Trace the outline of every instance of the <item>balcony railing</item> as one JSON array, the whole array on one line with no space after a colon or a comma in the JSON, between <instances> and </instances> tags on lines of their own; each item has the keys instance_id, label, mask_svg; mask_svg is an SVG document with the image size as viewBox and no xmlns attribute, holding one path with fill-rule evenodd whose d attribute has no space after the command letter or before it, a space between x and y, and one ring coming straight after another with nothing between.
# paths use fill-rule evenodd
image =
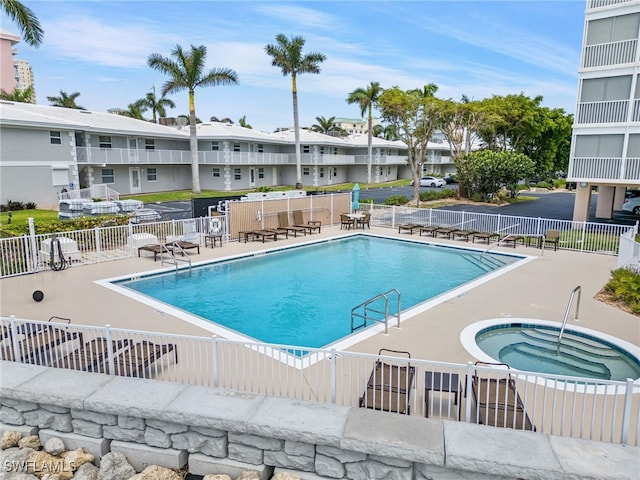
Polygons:
<instances>
[{"instance_id":1,"label":"balcony railing","mask_svg":"<svg viewBox=\"0 0 640 480\"><path fill-rule=\"evenodd\" d=\"M630 3L634 0L589 0L587 7L588 10L611 6L618 5L626 3Z\"/></svg>"},{"instance_id":2,"label":"balcony railing","mask_svg":"<svg viewBox=\"0 0 640 480\"><path fill-rule=\"evenodd\" d=\"M450 164L454 163L451 156L427 156L425 164Z\"/></svg>"},{"instance_id":3,"label":"balcony railing","mask_svg":"<svg viewBox=\"0 0 640 480\"><path fill-rule=\"evenodd\" d=\"M584 50L582 68L589 68L613 65L619 65L632 63L635 61L637 48L637 39L633 39L623 41L600 44L586 46Z\"/></svg>"},{"instance_id":4,"label":"balcony railing","mask_svg":"<svg viewBox=\"0 0 640 480\"><path fill-rule=\"evenodd\" d=\"M77 163L83 164L135 165L140 164L191 164L191 151L179 150L146 150L112 149L89 147L76 147ZM228 165L288 165L297 163L295 153L224 152L220 151L198 151L198 160L199 164ZM311 154L301 154L301 163L307 165L340 165L361 164L366 165L368 161L368 155L323 154L318 156ZM395 155L373 156L373 164L406 164L406 156Z\"/></svg>"},{"instance_id":5,"label":"balcony railing","mask_svg":"<svg viewBox=\"0 0 640 480\"><path fill-rule=\"evenodd\" d=\"M622 166L623 162L621 158L607 158L585 157L572 158L568 174L568 178L577 179L591 179L603 181L607 180L616 181L622 180L626 178L623 174Z\"/></svg>"},{"instance_id":6,"label":"balcony railing","mask_svg":"<svg viewBox=\"0 0 640 480\"><path fill-rule=\"evenodd\" d=\"M616 100L614 101L584 102L579 104L575 123L580 124L620 123L627 121L629 100Z\"/></svg>"},{"instance_id":7,"label":"balcony railing","mask_svg":"<svg viewBox=\"0 0 640 480\"><path fill-rule=\"evenodd\" d=\"M636 180L640 179L640 158L627 158L624 170L623 178L630 180Z\"/></svg>"}]
</instances>

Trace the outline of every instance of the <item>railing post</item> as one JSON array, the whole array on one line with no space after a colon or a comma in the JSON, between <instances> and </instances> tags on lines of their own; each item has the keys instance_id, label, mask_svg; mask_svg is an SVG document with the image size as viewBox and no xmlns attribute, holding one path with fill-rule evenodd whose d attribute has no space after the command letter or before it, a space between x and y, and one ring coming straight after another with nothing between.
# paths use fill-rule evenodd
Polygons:
<instances>
[{"instance_id":1,"label":"railing post","mask_svg":"<svg viewBox=\"0 0 640 480\"><path fill-rule=\"evenodd\" d=\"M396 206L392 206L391 227L395 229L396 223L395 217L396 215Z\"/></svg>"},{"instance_id":2,"label":"railing post","mask_svg":"<svg viewBox=\"0 0 640 480\"><path fill-rule=\"evenodd\" d=\"M331 349L331 402L335 404L337 395L336 374L336 370L337 366L336 365L337 358L336 349Z\"/></svg>"},{"instance_id":3,"label":"railing post","mask_svg":"<svg viewBox=\"0 0 640 480\"><path fill-rule=\"evenodd\" d=\"M628 439L629 429L631 418L631 411L634 383L632 379L627 378L626 383L626 387L624 404L621 423L621 444L628 444Z\"/></svg>"},{"instance_id":4,"label":"railing post","mask_svg":"<svg viewBox=\"0 0 640 480\"><path fill-rule=\"evenodd\" d=\"M583 224L582 233L581 246L580 253L584 252L585 245L586 229L587 222L585 221Z\"/></svg>"},{"instance_id":5,"label":"railing post","mask_svg":"<svg viewBox=\"0 0 640 480\"><path fill-rule=\"evenodd\" d=\"M100 263L101 257L100 233L100 229L97 227L94 228L95 238L96 252L96 256L98 263Z\"/></svg>"},{"instance_id":6,"label":"railing post","mask_svg":"<svg viewBox=\"0 0 640 480\"><path fill-rule=\"evenodd\" d=\"M39 269L39 267L37 247L35 235L35 225L33 217L29 217L28 222L30 246L30 258L33 263L32 270L33 272L37 272Z\"/></svg>"},{"instance_id":7,"label":"railing post","mask_svg":"<svg viewBox=\"0 0 640 480\"><path fill-rule=\"evenodd\" d=\"M20 353L19 341L19 337L16 324L16 320L15 315L11 315L10 318L11 323L10 328L12 336L13 361L20 362L22 359Z\"/></svg>"},{"instance_id":8,"label":"railing post","mask_svg":"<svg viewBox=\"0 0 640 480\"><path fill-rule=\"evenodd\" d=\"M470 423L471 421L471 397L470 393L472 388L473 362L467 362L467 370L465 382L465 399L466 397L465 406L465 422Z\"/></svg>"},{"instance_id":9,"label":"railing post","mask_svg":"<svg viewBox=\"0 0 640 480\"><path fill-rule=\"evenodd\" d=\"M218 375L218 349L217 338L214 334L212 337L212 352L213 374L213 386L218 387L219 380Z\"/></svg>"},{"instance_id":10,"label":"railing post","mask_svg":"<svg viewBox=\"0 0 640 480\"><path fill-rule=\"evenodd\" d=\"M111 375L115 375L114 349L111 334L111 324L107 324L105 327L105 337L107 345L107 350L109 373Z\"/></svg>"}]
</instances>

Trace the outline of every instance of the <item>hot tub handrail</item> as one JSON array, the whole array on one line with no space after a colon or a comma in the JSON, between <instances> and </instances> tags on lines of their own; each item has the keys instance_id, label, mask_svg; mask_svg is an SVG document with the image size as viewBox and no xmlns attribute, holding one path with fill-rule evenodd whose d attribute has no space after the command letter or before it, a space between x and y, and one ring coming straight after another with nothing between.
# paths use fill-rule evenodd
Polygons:
<instances>
[{"instance_id":1,"label":"hot tub handrail","mask_svg":"<svg viewBox=\"0 0 640 480\"><path fill-rule=\"evenodd\" d=\"M562 325L558 337L556 354L559 354L559 352L561 341L566 325L572 304L576 293L578 294L576 305L574 321L578 319L579 307L580 303L581 291L581 286L576 286L570 294L569 300L564 315Z\"/></svg>"}]
</instances>

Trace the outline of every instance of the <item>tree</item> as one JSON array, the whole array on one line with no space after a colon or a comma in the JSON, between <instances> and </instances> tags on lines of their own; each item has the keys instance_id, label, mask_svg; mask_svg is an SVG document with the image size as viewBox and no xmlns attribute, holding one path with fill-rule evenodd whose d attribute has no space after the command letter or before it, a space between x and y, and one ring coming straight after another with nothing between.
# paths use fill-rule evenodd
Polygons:
<instances>
[{"instance_id":1,"label":"tree","mask_svg":"<svg viewBox=\"0 0 640 480\"><path fill-rule=\"evenodd\" d=\"M311 73L316 74L320 73L320 69L319 64L323 62L326 58L324 54L317 52L312 52L303 56L302 51L305 41L303 37L299 36L294 36L289 39L283 34L276 35L276 44L269 44L265 46L265 51L272 59L272 65L280 68L284 76L291 75L292 91L295 145L296 161L296 188L302 188L302 177L298 107L297 84L297 75L304 73Z\"/></svg>"},{"instance_id":2,"label":"tree","mask_svg":"<svg viewBox=\"0 0 640 480\"><path fill-rule=\"evenodd\" d=\"M397 139L392 125L386 125L378 124L373 127L373 135L378 138L382 138L386 140L390 140L391 141Z\"/></svg>"},{"instance_id":3,"label":"tree","mask_svg":"<svg viewBox=\"0 0 640 480\"><path fill-rule=\"evenodd\" d=\"M86 109L76 104L76 99L80 96L80 92L75 92L71 94L67 94L66 92L61 90L59 96L48 96L47 99L51 104L53 106L75 109L84 110Z\"/></svg>"},{"instance_id":4,"label":"tree","mask_svg":"<svg viewBox=\"0 0 640 480\"><path fill-rule=\"evenodd\" d=\"M135 102L131 103L127 106L127 110L119 110L117 113L120 115L140 120L144 120L143 113L147 110L147 106L144 99L140 99Z\"/></svg>"},{"instance_id":5,"label":"tree","mask_svg":"<svg viewBox=\"0 0 640 480\"><path fill-rule=\"evenodd\" d=\"M238 121L239 126L250 129L252 129L252 126L246 122L246 116L242 116Z\"/></svg>"},{"instance_id":6,"label":"tree","mask_svg":"<svg viewBox=\"0 0 640 480\"><path fill-rule=\"evenodd\" d=\"M311 126L311 130L325 134L328 134L335 129L335 116L328 118L328 119L322 116L318 116L320 117L315 117L317 123Z\"/></svg>"},{"instance_id":7,"label":"tree","mask_svg":"<svg viewBox=\"0 0 640 480\"><path fill-rule=\"evenodd\" d=\"M350 93L347 99L348 104L357 104L359 105L363 119L367 113L368 123L368 151L367 174L367 183L370 184L372 179L372 165L373 161L372 146L373 129L372 122L372 112L375 104L383 90L378 82L372 82L365 88L358 88Z\"/></svg>"},{"instance_id":8,"label":"tree","mask_svg":"<svg viewBox=\"0 0 640 480\"><path fill-rule=\"evenodd\" d=\"M469 153L473 144L479 139L478 130L482 123L483 113L478 111L477 102L470 102L463 96L462 102L457 102L450 100L438 100L436 113L437 121L437 127L443 134L449 145L452 158L454 162L465 152Z\"/></svg>"},{"instance_id":9,"label":"tree","mask_svg":"<svg viewBox=\"0 0 640 480\"><path fill-rule=\"evenodd\" d=\"M158 124L158 117L166 117L166 108L175 108L175 103L170 99L166 98L162 96L158 99L156 96L155 87L152 87L152 91L148 92L145 98L141 100L143 106L151 110L152 114L153 122Z\"/></svg>"},{"instance_id":10,"label":"tree","mask_svg":"<svg viewBox=\"0 0 640 480\"><path fill-rule=\"evenodd\" d=\"M5 100L22 103L34 103L34 88L30 86L24 89L14 89L14 91L10 93L3 91L5 90L0 91L0 99Z\"/></svg>"},{"instance_id":11,"label":"tree","mask_svg":"<svg viewBox=\"0 0 640 480\"><path fill-rule=\"evenodd\" d=\"M422 175L422 165L426 155L428 141L432 137L436 122L436 98L429 95L424 95L424 90L413 90L403 91L398 86L383 91L378 100L378 107L382 114L383 119L389 122L398 138L404 142L408 150L408 161L413 174L414 186L413 198L417 205L419 201L419 181ZM431 89L435 93L436 86L432 84L435 89Z\"/></svg>"},{"instance_id":12,"label":"tree","mask_svg":"<svg viewBox=\"0 0 640 480\"><path fill-rule=\"evenodd\" d=\"M42 42L44 36L44 32L35 14L27 7L17 0L1 0L0 4L3 10L12 20L16 22L22 33L22 36L26 43L34 47L38 47Z\"/></svg>"},{"instance_id":13,"label":"tree","mask_svg":"<svg viewBox=\"0 0 640 480\"><path fill-rule=\"evenodd\" d=\"M150 67L163 73L170 77L163 86L161 96L163 97L169 93L175 93L186 89L188 91L189 107L190 142L192 173L192 191L195 195L201 192L199 177L198 150L196 126L195 100L195 88L200 87L236 84L238 83L236 71L225 68L212 69L205 73L204 69L207 50L204 45L196 47L191 45L191 51L185 51L178 44L171 52L171 58L162 56L156 53L149 56L147 62Z\"/></svg>"}]
</instances>

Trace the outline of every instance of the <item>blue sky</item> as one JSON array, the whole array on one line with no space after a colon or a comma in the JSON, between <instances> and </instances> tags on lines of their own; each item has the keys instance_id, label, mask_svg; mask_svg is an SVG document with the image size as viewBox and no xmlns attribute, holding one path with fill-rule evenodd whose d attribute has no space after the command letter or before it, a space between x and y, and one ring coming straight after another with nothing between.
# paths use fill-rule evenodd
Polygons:
<instances>
[{"instance_id":1,"label":"blue sky","mask_svg":"<svg viewBox=\"0 0 640 480\"><path fill-rule=\"evenodd\" d=\"M293 125L290 77L284 77L264 52L265 44L274 43L277 33L303 36L306 40L304 52L318 51L327 55L319 75L301 75L298 80L301 126L311 126L317 116L359 118L359 108L344 101L351 91L377 80L383 87L420 88L429 82L438 85L437 97L459 99L463 93L473 99L520 93L544 97L543 105L573 113L575 109L578 70L585 9L585 1L330 1L147 1L22 1L38 15L46 34L43 45L36 49L20 42L17 57L29 60L34 70L38 104L50 104L45 97L79 91L78 104L90 110L103 111L113 107L125 107L155 87L159 92L166 78L146 65L147 57L154 52L167 56L176 44L207 46L207 68L229 67L237 72L240 85L196 89L196 113L205 122L212 116L237 120L244 115L253 128L268 131ZM177 105L168 115L188 114L187 92L169 96ZM18 33L14 25L3 15L1 28Z\"/></svg>"}]
</instances>

